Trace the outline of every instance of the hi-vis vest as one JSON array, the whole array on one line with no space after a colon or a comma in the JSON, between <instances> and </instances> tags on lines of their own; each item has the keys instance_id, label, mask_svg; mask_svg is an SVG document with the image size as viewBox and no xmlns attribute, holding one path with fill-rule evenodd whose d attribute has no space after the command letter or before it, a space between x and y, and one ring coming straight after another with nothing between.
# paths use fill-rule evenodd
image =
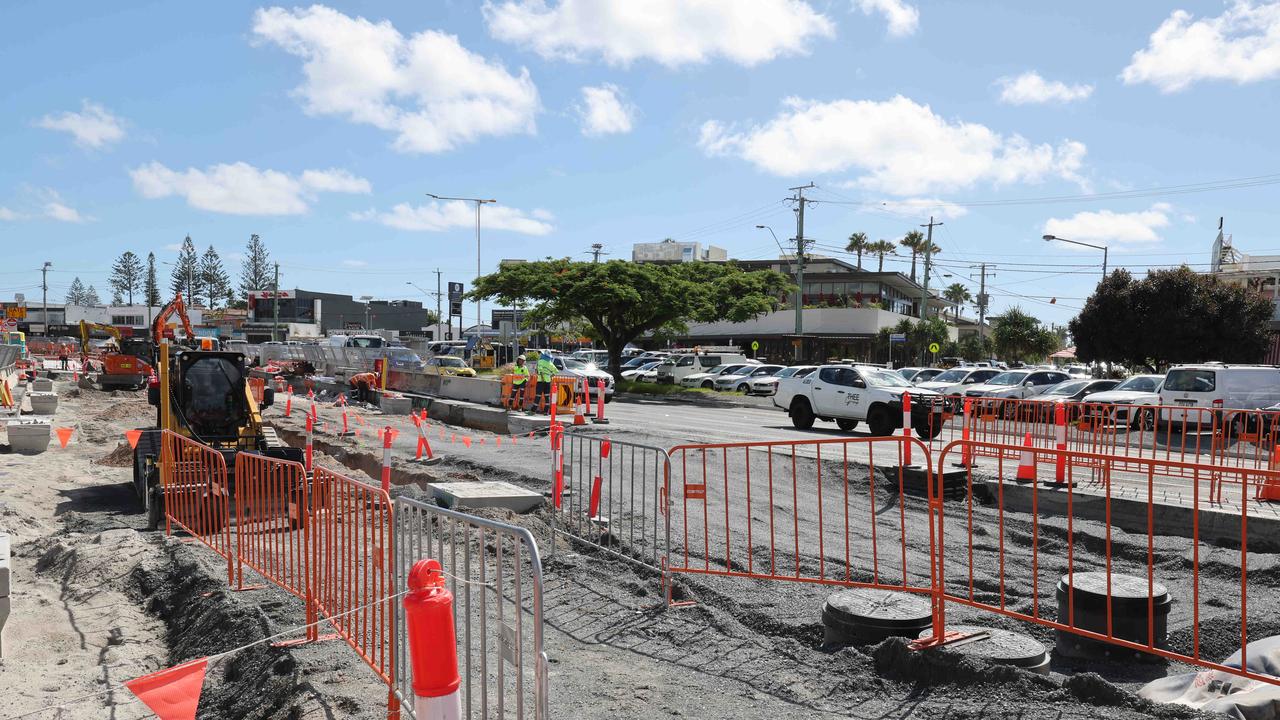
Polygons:
<instances>
[{"instance_id":1,"label":"hi-vis vest","mask_svg":"<svg viewBox=\"0 0 1280 720\"><path fill-rule=\"evenodd\" d=\"M544 359L538 359L537 372L539 382L551 382L556 371L556 367L550 360Z\"/></svg>"},{"instance_id":2,"label":"hi-vis vest","mask_svg":"<svg viewBox=\"0 0 1280 720\"><path fill-rule=\"evenodd\" d=\"M512 372L515 376L513 379L513 385L520 386L526 383L529 378L530 374L528 367L523 365L515 365Z\"/></svg>"}]
</instances>

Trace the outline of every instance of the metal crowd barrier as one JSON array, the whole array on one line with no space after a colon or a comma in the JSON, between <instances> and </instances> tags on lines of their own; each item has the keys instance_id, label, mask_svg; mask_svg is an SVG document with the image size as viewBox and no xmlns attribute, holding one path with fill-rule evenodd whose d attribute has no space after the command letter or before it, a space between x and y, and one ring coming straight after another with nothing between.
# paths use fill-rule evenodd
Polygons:
<instances>
[{"instance_id":1,"label":"metal crowd barrier","mask_svg":"<svg viewBox=\"0 0 1280 720\"><path fill-rule=\"evenodd\" d=\"M527 529L461 513L401 496L395 500L393 571L395 593L406 590L408 571L416 560L427 557L439 559L454 599L453 605L459 650L460 692L464 718L507 718L545 720L549 717L548 659L543 645L543 582L541 561L536 543ZM411 709L413 694L407 642L397 642L394 687L403 704L403 717L414 717ZM406 630L403 603L395 603L396 638L404 639Z\"/></svg>"},{"instance_id":2,"label":"metal crowd barrier","mask_svg":"<svg viewBox=\"0 0 1280 720\"><path fill-rule=\"evenodd\" d=\"M168 430L163 430L161 441L160 480L164 503L166 534L172 534L174 524L227 560L228 584L234 585L235 550L229 522L229 490L227 470L223 456L219 451Z\"/></svg>"},{"instance_id":3,"label":"metal crowd barrier","mask_svg":"<svg viewBox=\"0 0 1280 720\"><path fill-rule=\"evenodd\" d=\"M1061 456L1069 467L1097 465L1110 474L1120 462L1136 469L1140 490L1123 498L1105 485L1100 499L1096 492L1076 493L1072 484L1052 485L1016 480L1016 464L1003 463L997 472L994 506L974 501L975 484L971 467L964 499L937 505L937 570L934 640L945 636L945 607L949 604L995 613L1090 640L1278 685L1280 678L1247 670L1251 619L1256 640L1270 631L1272 617L1250 618L1250 598L1272 590L1250 588L1249 491L1257 486L1280 486L1280 471L1236 468L1159 458L1121 458L1101 453L1037 449L1033 455L1053 463ZM1194 479L1183 502L1190 512L1190 547L1164 531L1184 516L1164 517L1154 477L1179 472ZM940 469L966 453L1022 453L1019 445L972 441L951 442L937 455ZM1229 514L1210 500L1211 477L1217 474L1242 487L1247 497ZM1239 639L1240 667L1227 666L1214 659L1224 652L1217 637L1211 650L1202 651L1202 636L1224 630ZM1238 529L1227 548L1201 542L1202 513L1219 514L1208 519L1220 534L1228 522ZM1087 571L1104 576L1105 593L1077 590L1077 578ZM1164 630L1174 612L1180 625L1189 627L1190 637L1165 635ZM1125 615L1120 609L1113 588L1124 587ZM1120 514L1127 512L1130 522L1125 532L1117 528ZM1135 530L1132 521L1145 518L1145 529ZM1137 577L1138 583L1114 577L1119 574ZM1163 568L1177 568L1169 577L1159 575ZM1089 549L1083 557L1076 552L1077 546ZM995 572L997 579L974 576ZM1133 617L1134 604L1144 611ZM1011 500L1017 487L1021 500Z\"/></svg>"},{"instance_id":4,"label":"metal crowd barrier","mask_svg":"<svg viewBox=\"0 0 1280 720\"><path fill-rule=\"evenodd\" d=\"M553 502L550 515L553 534L551 554L555 551L554 534L561 534L619 557L660 571L670 548L670 529L664 488L671 467L667 452L661 448L577 433L562 433L563 469L563 494L558 508Z\"/></svg>"}]
</instances>

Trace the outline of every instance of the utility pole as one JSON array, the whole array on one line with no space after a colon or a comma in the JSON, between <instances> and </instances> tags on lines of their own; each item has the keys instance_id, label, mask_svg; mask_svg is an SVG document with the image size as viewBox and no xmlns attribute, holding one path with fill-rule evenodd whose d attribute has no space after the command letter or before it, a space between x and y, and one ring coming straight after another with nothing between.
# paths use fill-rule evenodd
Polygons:
<instances>
[{"instance_id":1,"label":"utility pole","mask_svg":"<svg viewBox=\"0 0 1280 720\"><path fill-rule=\"evenodd\" d=\"M277 341L277 336L279 320L279 265L277 261L274 265L273 300L273 317L272 340Z\"/></svg>"},{"instance_id":2,"label":"utility pole","mask_svg":"<svg viewBox=\"0 0 1280 720\"><path fill-rule=\"evenodd\" d=\"M979 325L978 329L980 341L984 339L985 335L984 331L986 310L988 306L988 298L985 292L985 281L988 274L987 267L988 263L982 263L978 266L980 269L980 289L977 298L977 305L979 313Z\"/></svg>"},{"instance_id":3,"label":"utility pole","mask_svg":"<svg viewBox=\"0 0 1280 720\"><path fill-rule=\"evenodd\" d=\"M935 225L940 226L944 224L940 222L935 223L931 215L929 223L920 227L927 227L927 237L925 247L920 317L922 324L928 317L929 284L931 269L932 232ZM926 365L924 361L926 349L921 347L921 363Z\"/></svg>"},{"instance_id":4,"label":"utility pole","mask_svg":"<svg viewBox=\"0 0 1280 720\"><path fill-rule=\"evenodd\" d=\"M797 228L795 240L796 248L796 280L797 288L794 301L795 307L795 333L796 337L794 358L798 362L803 359L803 314L805 249L804 228L804 215L806 203L814 202L803 197L803 190L816 187L812 182L804 186L790 188L796 195L787 199L797 204Z\"/></svg>"},{"instance_id":5,"label":"utility pole","mask_svg":"<svg viewBox=\"0 0 1280 720\"><path fill-rule=\"evenodd\" d=\"M48 261L44 261L42 268L42 322L44 326L43 337L49 337L49 326L47 304L47 272L52 263ZM64 310L64 324L65 322L65 308Z\"/></svg>"},{"instance_id":6,"label":"utility pole","mask_svg":"<svg viewBox=\"0 0 1280 720\"><path fill-rule=\"evenodd\" d=\"M598 263L601 254L609 254L607 253L603 253L603 245L600 243L595 243L591 245L591 249L589 252L593 257L592 263Z\"/></svg>"},{"instance_id":7,"label":"utility pole","mask_svg":"<svg viewBox=\"0 0 1280 720\"><path fill-rule=\"evenodd\" d=\"M442 303L441 305L442 291L441 280L442 272L438 267L435 272L437 276L437 289L436 293L437 309L437 321L436 325L438 331L440 328L440 320L443 319L442 312ZM437 340L441 340L445 338L434 338ZM450 324L450 330L449 334L451 335L451 321Z\"/></svg>"}]
</instances>

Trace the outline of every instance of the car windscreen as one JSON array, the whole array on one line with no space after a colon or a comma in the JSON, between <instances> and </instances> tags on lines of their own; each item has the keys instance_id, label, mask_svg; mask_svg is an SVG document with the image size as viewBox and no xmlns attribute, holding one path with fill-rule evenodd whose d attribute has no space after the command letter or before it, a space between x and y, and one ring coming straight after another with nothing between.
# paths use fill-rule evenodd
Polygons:
<instances>
[{"instance_id":1,"label":"car windscreen","mask_svg":"<svg viewBox=\"0 0 1280 720\"><path fill-rule=\"evenodd\" d=\"M726 371L729 366L725 365L719 365L706 371L709 374L720 374Z\"/></svg>"},{"instance_id":2,"label":"car windscreen","mask_svg":"<svg viewBox=\"0 0 1280 720\"><path fill-rule=\"evenodd\" d=\"M1165 380L1164 389L1169 391L1182 392L1213 392L1216 388L1216 371L1208 369L1195 369L1188 368L1170 370Z\"/></svg>"},{"instance_id":3,"label":"car windscreen","mask_svg":"<svg viewBox=\"0 0 1280 720\"><path fill-rule=\"evenodd\" d=\"M962 369L953 369L942 373L934 377L931 381L935 382L958 383L965 378L970 371Z\"/></svg>"},{"instance_id":4,"label":"car windscreen","mask_svg":"<svg viewBox=\"0 0 1280 720\"><path fill-rule=\"evenodd\" d=\"M1060 396L1069 396L1074 394L1083 388L1089 381L1069 381L1067 382L1062 382L1049 388L1043 395Z\"/></svg>"},{"instance_id":5,"label":"car windscreen","mask_svg":"<svg viewBox=\"0 0 1280 720\"><path fill-rule=\"evenodd\" d=\"M816 366L812 366L808 367L803 367L799 369L795 372L793 376L798 378L807 376L811 374L816 368Z\"/></svg>"},{"instance_id":6,"label":"car windscreen","mask_svg":"<svg viewBox=\"0 0 1280 720\"><path fill-rule=\"evenodd\" d=\"M1021 382L1028 374L1027 372L1005 372L997 375L986 381L986 384L1008 386L1015 385Z\"/></svg>"},{"instance_id":7,"label":"car windscreen","mask_svg":"<svg viewBox=\"0 0 1280 720\"><path fill-rule=\"evenodd\" d=\"M452 356L439 356L433 359L436 360L441 367L465 367L464 361L460 358Z\"/></svg>"},{"instance_id":8,"label":"car windscreen","mask_svg":"<svg viewBox=\"0 0 1280 720\"><path fill-rule=\"evenodd\" d=\"M913 387L910 382L895 372L884 370L861 369L860 373L870 386L879 387L902 387L906 388Z\"/></svg>"},{"instance_id":9,"label":"car windscreen","mask_svg":"<svg viewBox=\"0 0 1280 720\"><path fill-rule=\"evenodd\" d=\"M1126 380L1113 389L1117 391L1156 392L1161 380L1159 377L1147 376L1135 376Z\"/></svg>"}]
</instances>

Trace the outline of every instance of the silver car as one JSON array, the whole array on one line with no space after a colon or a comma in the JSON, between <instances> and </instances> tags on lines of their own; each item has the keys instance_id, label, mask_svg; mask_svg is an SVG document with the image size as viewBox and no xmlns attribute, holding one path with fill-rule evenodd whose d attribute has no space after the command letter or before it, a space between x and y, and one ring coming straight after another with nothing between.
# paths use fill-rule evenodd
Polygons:
<instances>
[{"instance_id":1,"label":"silver car","mask_svg":"<svg viewBox=\"0 0 1280 720\"><path fill-rule=\"evenodd\" d=\"M781 365L759 365L757 366L745 366L736 372L722 374L714 379L714 389L721 391L736 391L745 393L749 392L749 381L754 378L771 376L786 367Z\"/></svg>"},{"instance_id":2,"label":"silver car","mask_svg":"<svg viewBox=\"0 0 1280 720\"><path fill-rule=\"evenodd\" d=\"M803 377L813 372L818 366L805 365L799 366L784 367L771 375L750 378L748 385L747 394L756 395L771 396L776 393L779 380L785 378L794 376Z\"/></svg>"}]
</instances>

